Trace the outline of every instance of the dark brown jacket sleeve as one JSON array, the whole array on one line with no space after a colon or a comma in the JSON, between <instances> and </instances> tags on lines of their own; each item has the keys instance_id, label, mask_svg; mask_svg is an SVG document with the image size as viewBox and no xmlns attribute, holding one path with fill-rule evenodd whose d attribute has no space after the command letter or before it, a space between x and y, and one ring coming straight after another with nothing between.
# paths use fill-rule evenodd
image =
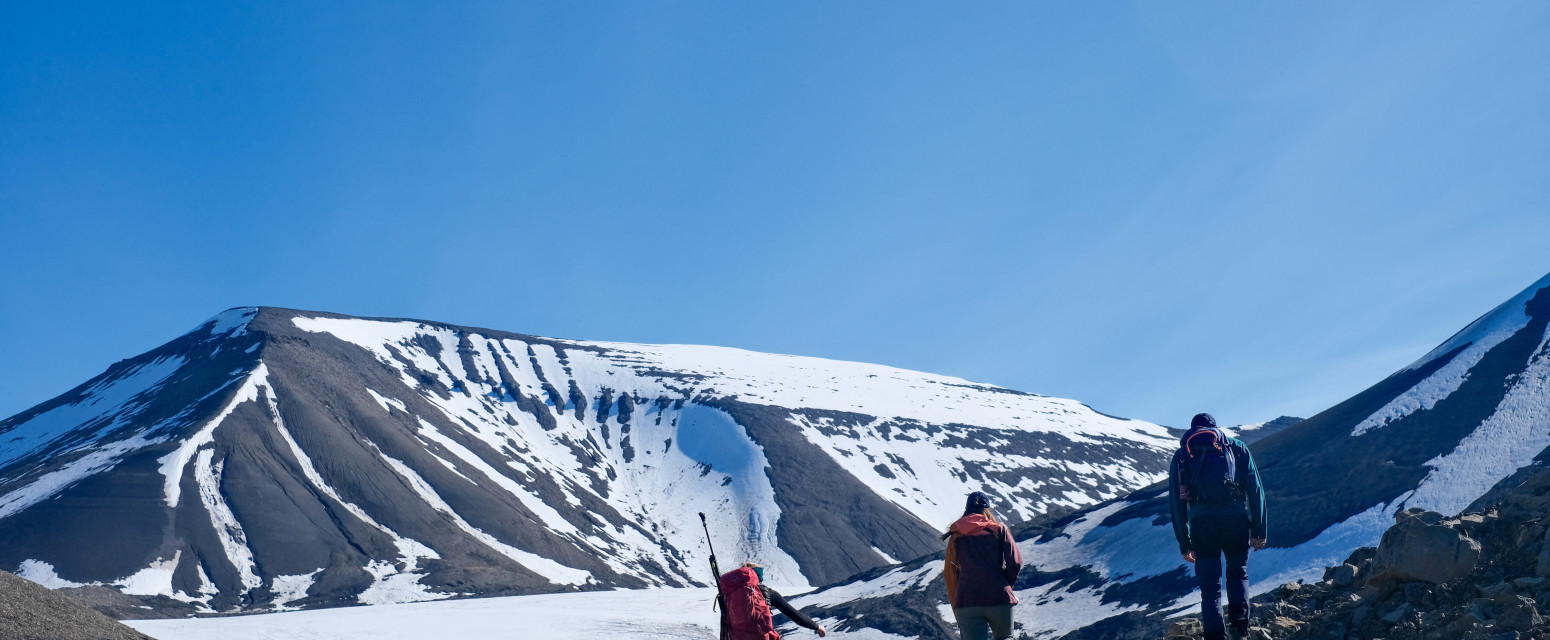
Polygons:
<instances>
[{"instance_id":1,"label":"dark brown jacket sleeve","mask_svg":"<svg viewBox=\"0 0 1550 640\"><path fill-rule=\"evenodd\" d=\"M800 626L816 631L820 628L819 625L788 603L781 594L769 587L761 584L761 588L767 600L783 614Z\"/></svg>"}]
</instances>

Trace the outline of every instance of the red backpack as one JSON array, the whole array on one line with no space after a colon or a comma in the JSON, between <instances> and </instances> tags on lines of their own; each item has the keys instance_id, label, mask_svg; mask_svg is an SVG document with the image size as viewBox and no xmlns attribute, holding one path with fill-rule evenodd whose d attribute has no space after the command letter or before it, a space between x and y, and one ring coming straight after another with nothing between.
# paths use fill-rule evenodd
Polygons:
<instances>
[{"instance_id":1,"label":"red backpack","mask_svg":"<svg viewBox=\"0 0 1550 640\"><path fill-rule=\"evenodd\" d=\"M742 567L725 574L719 578L720 589L725 598L725 619L728 627L721 636L725 640L779 640L780 634L774 630L770 607L760 587L757 575L751 568Z\"/></svg>"}]
</instances>

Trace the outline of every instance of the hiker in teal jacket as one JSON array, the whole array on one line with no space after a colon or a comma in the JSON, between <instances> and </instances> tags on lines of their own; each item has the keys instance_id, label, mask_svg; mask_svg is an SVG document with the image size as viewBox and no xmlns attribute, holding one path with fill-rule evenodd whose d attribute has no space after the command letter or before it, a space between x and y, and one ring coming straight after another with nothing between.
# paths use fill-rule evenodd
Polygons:
<instances>
[{"instance_id":1,"label":"hiker in teal jacket","mask_svg":"<svg viewBox=\"0 0 1550 640\"><path fill-rule=\"evenodd\" d=\"M1246 444L1219 431L1213 417L1204 413L1195 415L1170 465L1169 496L1173 528L1183 559L1193 564L1201 594L1205 640L1221 640L1246 637L1249 627L1247 563L1250 548L1263 550L1267 543L1264 493L1253 457ZM1220 605L1225 557L1228 616L1224 623Z\"/></svg>"}]
</instances>

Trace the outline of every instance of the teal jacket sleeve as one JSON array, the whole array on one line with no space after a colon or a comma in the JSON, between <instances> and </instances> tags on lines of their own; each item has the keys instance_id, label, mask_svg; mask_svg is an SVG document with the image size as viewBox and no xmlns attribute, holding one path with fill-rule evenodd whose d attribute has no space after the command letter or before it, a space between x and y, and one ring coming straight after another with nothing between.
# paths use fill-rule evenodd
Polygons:
<instances>
[{"instance_id":1,"label":"teal jacket sleeve","mask_svg":"<svg viewBox=\"0 0 1550 640\"><path fill-rule=\"evenodd\" d=\"M1243 485L1250 520L1251 538L1266 539L1266 505L1265 494L1256 464L1247 445L1234 438L1233 443L1241 452Z\"/></svg>"},{"instance_id":2,"label":"teal jacket sleeve","mask_svg":"<svg viewBox=\"0 0 1550 640\"><path fill-rule=\"evenodd\" d=\"M1188 553L1192 548L1189 532L1188 515L1188 503L1182 498L1181 487L1181 466L1183 462L1179 454L1175 453L1169 465L1168 494L1172 524L1175 536L1179 546L1180 553Z\"/></svg>"}]
</instances>

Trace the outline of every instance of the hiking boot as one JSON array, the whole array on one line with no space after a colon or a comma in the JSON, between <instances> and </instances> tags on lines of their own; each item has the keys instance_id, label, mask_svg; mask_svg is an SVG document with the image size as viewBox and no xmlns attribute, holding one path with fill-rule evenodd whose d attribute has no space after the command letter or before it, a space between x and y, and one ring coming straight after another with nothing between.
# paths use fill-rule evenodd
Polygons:
<instances>
[{"instance_id":1,"label":"hiking boot","mask_svg":"<svg viewBox=\"0 0 1550 640\"><path fill-rule=\"evenodd\" d=\"M1248 636L1248 631L1246 627L1240 631L1236 626L1229 626L1227 630L1227 640L1245 640Z\"/></svg>"}]
</instances>

